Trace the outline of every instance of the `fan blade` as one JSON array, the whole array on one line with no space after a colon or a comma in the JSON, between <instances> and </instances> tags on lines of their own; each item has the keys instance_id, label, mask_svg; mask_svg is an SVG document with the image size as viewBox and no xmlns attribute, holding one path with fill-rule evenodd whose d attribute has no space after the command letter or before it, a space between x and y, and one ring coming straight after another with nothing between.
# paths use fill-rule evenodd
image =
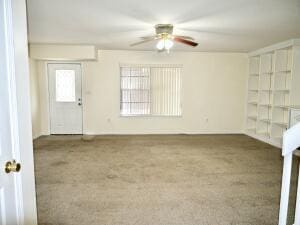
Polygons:
<instances>
[{"instance_id":1,"label":"fan blade","mask_svg":"<svg viewBox=\"0 0 300 225\"><path fill-rule=\"evenodd\" d=\"M131 44L130 46L134 46L148 42L159 39L161 37L157 35L153 36L143 37L140 38L144 40L141 41L136 43Z\"/></svg>"},{"instance_id":2,"label":"fan blade","mask_svg":"<svg viewBox=\"0 0 300 225\"><path fill-rule=\"evenodd\" d=\"M154 35L156 36L149 36L139 37L144 40L148 40L151 39L152 40L154 38L158 38L158 35Z\"/></svg>"},{"instance_id":3,"label":"fan blade","mask_svg":"<svg viewBox=\"0 0 300 225\"><path fill-rule=\"evenodd\" d=\"M188 40L182 38L174 37L174 39L173 40L180 43L188 45L195 47L199 44L198 43Z\"/></svg>"},{"instance_id":4,"label":"fan blade","mask_svg":"<svg viewBox=\"0 0 300 225\"><path fill-rule=\"evenodd\" d=\"M151 38L143 40L142 41L131 44L130 46L134 46L148 42L152 41L157 39L156 36Z\"/></svg>"},{"instance_id":5,"label":"fan blade","mask_svg":"<svg viewBox=\"0 0 300 225\"><path fill-rule=\"evenodd\" d=\"M179 38L191 40L195 40L195 39L189 36L173 35L172 36L172 37L177 38Z\"/></svg>"}]
</instances>

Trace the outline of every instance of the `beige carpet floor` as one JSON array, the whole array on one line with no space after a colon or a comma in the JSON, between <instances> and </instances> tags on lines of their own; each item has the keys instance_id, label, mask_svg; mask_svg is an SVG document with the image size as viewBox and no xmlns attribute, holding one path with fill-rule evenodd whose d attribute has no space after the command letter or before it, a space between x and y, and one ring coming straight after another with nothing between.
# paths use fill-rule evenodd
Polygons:
<instances>
[{"instance_id":1,"label":"beige carpet floor","mask_svg":"<svg viewBox=\"0 0 300 225\"><path fill-rule=\"evenodd\" d=\"M277 224L282 166L282 162L279 149L253 139L244 135L146 135L144 136L97 136L91 140L82 140L80 136L52 136L42 137L34 141L38 213L39 225L272 225ZM295 173L297 168L295 166L293 175L291 203L294 203L296 182ZM290 216L294 210L292 206Z\"/></svg>"}]
</instances>

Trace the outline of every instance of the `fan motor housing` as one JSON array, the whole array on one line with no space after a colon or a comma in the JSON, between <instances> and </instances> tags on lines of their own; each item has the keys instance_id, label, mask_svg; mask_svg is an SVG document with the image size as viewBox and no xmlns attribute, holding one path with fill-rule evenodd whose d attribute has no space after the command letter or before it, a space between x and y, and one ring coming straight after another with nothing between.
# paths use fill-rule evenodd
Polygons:
<instances>
[{"instance_id":1,"label":"fan motor housing","mask_svg":"<svg viewBox=\"0 0 300 225\"><path fill-rule=\"evenodd\" d=\"M156 26L155 24L156 34L172 34L173 32L173 25L171 24L157 24Z\"/></svg>"}]
</instances>

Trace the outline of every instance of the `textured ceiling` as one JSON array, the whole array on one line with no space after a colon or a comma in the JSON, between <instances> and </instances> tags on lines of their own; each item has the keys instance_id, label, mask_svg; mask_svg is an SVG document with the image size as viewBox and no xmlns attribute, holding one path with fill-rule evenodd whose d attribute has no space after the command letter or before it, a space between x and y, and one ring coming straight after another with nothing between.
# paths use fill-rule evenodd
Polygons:
<instances>
[{"instance_id":1,"label":"textured ceiling","mask_svg":"<svg viewBox=\"0 0 300 225\"><path fill-rule=\"evenodd\" d=\"M174 33L178 35L188 35L193 37L199 42L199 46L195 48L176 44L174 49L188 51L216 51L247 52L261 47L292 38L300 38L300 0L180 0L148 0L31 0L27 0L28 5L29 39L30 43L88 44L94 44L103 49L118 49L151 50L155 49L155 42L133 47L129 47L131 43L139 41L139 37L155 34L154 25L158 23L171 23L175 25Z\"/></svg>"}]
</instances>

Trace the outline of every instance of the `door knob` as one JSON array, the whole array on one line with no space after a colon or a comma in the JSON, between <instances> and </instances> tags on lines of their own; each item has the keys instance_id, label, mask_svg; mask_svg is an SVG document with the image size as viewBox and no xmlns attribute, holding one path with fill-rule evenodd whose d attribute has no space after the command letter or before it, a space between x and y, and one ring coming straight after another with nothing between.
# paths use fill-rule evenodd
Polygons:
<instances>
[{"instance_id":1,"label":"door knob","mask_svg":"<svg viewBox=\"0 0 300 225\"><path fill-rule=\"evenodd\" d=\"M80 106L83 104L80 102L77 104Z\"/></svg>"},{"instance_id":2,"label":"door knob","mask_svg":"<svg viewBox=\"0 0 300 225\"><path fill-rule=\"evenodd\" d=\"M15 172L19 172L21 168L21 164L20 163L16 163L16 161L14 160L12 161L8 161L5 166L5 171L6 173Z\"/></svg>"}]
</instances>

